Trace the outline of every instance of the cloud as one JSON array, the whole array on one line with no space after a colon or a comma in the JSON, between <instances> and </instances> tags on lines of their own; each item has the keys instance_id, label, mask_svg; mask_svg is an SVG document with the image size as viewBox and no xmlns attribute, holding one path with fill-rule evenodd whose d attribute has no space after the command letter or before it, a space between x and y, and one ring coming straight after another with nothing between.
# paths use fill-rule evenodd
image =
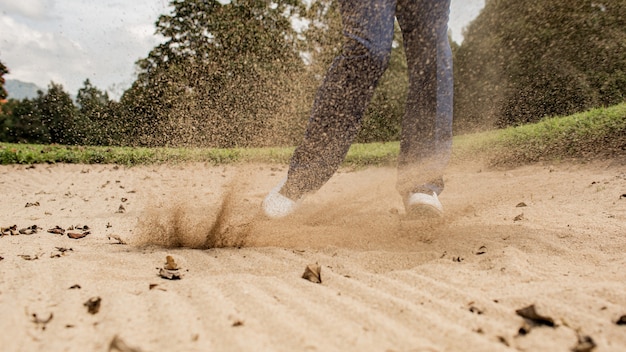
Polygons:
<instances>
[{"instance_id":1,"label":"cloud","mask_svg":"<svg viewBox=\"0 0 626 352\"><path fill-rule=\"evenodd\" d=\"M2 60L11 72L7 77L35 83L42 87L47 86L51 81L74 87L82 81L90 70L91 61L82 48L80 44L61 35L54 33L37 31L26 25L17 22L10 17L2 15L0 19L0 32L3 33L0 43Z\"/></svg>"},{"instance_id":2,"label":"cloud","mask_svg":"<svg viewBox=\"0 0 626 352\"><path fill-rule=\"evenodd\" d=\"M26 10L21 11L21 16L16 11L0 13L0 60L8 66L11 73L6 77L34 83L44 88L52 81L63 84L66 91L75 94L87 77L98 88L110 91L112 97L117 98L125 88L129 87L134 79L135 62L146 55L162 39L154 35L154 23L159 13L166 10L167 1L141 0L130 2L121 2L114 6L109 2L61 1L38 1L39 6L54 6L54 10L47 14L45 19L37 20L25 17ZM0 0L4 10L6 0Z\"/></svg>"},{"instance_id":3,"label":"cloud","mask_svg":"<svg viewBox=\"0 0 626 352\"><path fill-rule=\"evenodd\" d=\"M463 42L463 32L468 23L478 16L485 4L485 0L452 0L451 5L449 27L452 33L452 39L458 43Z\"/></svg>"},{"instance_id":4,"label":"cloud","mask_svg":"<svg viewBox=\"0 0 626 352\"><path fill-rule=\"evenodd\" d=\"M87 77L97 88L109 90L112 97L118 97L122 90L130 86L134 79L135 61L148 55L149 51L164 39L154 35L154 24L159 15L170 11L169 0L97 1L53 0L0 0L0 60L10 68L11 72L7 77L35 83L45 88L52 80L63 85L66 90L74 95ZM484 0L452 0L450 24L454 40L462 41L462 28L477 15L484 4Z\"/></svg>"},{"instance_id":5,"label":"cloud","mask_svg":"<svg viewBox=\"0 0 626 352\"><path fill-rule=\"evenodd\" d=\"M19 15L31 19L42 19L46 18L54 6L54 1L52 0L0 0L0 11L10 15Z\"/></svg>"}]
</instances>

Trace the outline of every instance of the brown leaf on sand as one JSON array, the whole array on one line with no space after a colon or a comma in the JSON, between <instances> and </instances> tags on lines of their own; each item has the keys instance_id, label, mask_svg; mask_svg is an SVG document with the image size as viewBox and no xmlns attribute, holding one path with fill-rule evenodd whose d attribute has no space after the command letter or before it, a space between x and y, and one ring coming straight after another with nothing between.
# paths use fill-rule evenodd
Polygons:
<instances>
[{"instance_id":1,"label":"brown leaf on sand","mask_svg":"<svg viewBox=\"0 0 626 352\"><path fill-rule=\"evenodd\" d=\"M119 244L123 245L127 244L119 235L115 234L111 234L107 236L110 241L112 239L117 241L118 242L113 244Z\"/></svg>"},{"instance_id":2,"label":"brown leaf on sand","mask_svg":"<svg viewBox=\"0 0 626 352\"><path fill-rule=\"evenodd\" d=\"M304 272L302 276L302 278L312 282L315 283L321 284L322 283L321 274L321 268L317 263L315 264L311 264L307 265Z\"/></svg>"},{"instance_id":3,"label":"brown leaf on sand","mask_svg":"<svg viewBox=\"0 0 626 352\"><path fill-rule=\"evenodd\" d=\"M0 231L0 237L3 236L8 235L12 236L19 235L19 233L17 230L17 225L15 225L5 228L1 228Z\"/></svg>"},{"instance_id":4,"label":"brown leaf on sand","mask_svg":"<svg viewBox=\"0 0 626 352\"><path fill-rule=\"evenodd\" d=\"M571 349L572 352L590 352L595 349L597 345L596 344L594 340L589 336L585 335L586 336L578 336L578 342L576 346Z\"/></svg>"},{"instance_id":5,"label":"brown leaf on sand","mask_svg":"<svg viewBox=\"0 0 626 352\"><path fill-rule=\"evenodd\" d=\"M551 327L555 326L554 320L552 318L540 315L536 310L535 305L531 305L521 309L516 310L516 314L528 320L534 324L539 325L545 325Z\"/></svg>"},{"instance_id":6,"label":"brown leaf on sand","mask_svg":"<svg viewBox=\"0 0 626 352\"><path fill-rule=\"evenodd\" d=\"M68 254L66 253L74 250L72 248L56 247L55 247L58 252L56 253L54 252L50 254L50 258L59 258Z\"/></svg>"},{"instance_id":7,"label":"brown leaf on sand","mask_svg":"<svg viewBox=\"0 0 626 352\"><path fill-rule=\"evenodd\" d=\"M478 255L482 255L486 253L487 251L487 247L483 245L484 246L481 246L475 254Z\"/></svg>"},{"instance_id":8,"label":"brown leaf on sand","mask_svg":"<svg viewBox=\"0 0 626 352\"><path fill-rule=\"evenodd\" d=\"M162 278L170 280L179 280L181 279L181 275L179 271L180 270L169 270L164 268L160 268L159 271L159 276Z\"/></svg>"},{"instance_id":9,"label":"brown leaf on sand","mask_svg":"<svg viewBox=\"0 0 626 352\"><path fill-rule=\"evenodd\" d=\"M18 230L20 234L29 235L36 234L38 230L42 229L40 228L36 225L32 225L32 226Z\"/></svg>"},{"instance_id":10,"label":"brown leaf on sand","mask_svg":"<svg viewBox=\"0 0 626 352\"><path fill-rule=\"evenodd\" d=\"M44 330L46 329L46 325L53 319L53 313L50 313L48 317L49 318L43 319L38 317L36 313L33 313L32 316L32 322L36 324L37 326L37 328L42 328L40 329Z\"/></svg>"},{"instance_id":11,"label":"brown leaf on sand","mask_svg":"<svg viewBox=\"0 0 626 352\"><path fill-rule=\"evenodd\" d=\"M99 297L92 297L83 304L88 308L88 313L93 314L97 314L99 311L101 304L101 298Z\"/></svg>"},{"instance_id":12,"label":"brown leaf on sand","mask_svg":"<svg viewBox=\"0 0 626 352\"><path fill-rule=\"evenodd\" d=\"M65 229L64 229L57 225L53 228L47 230L48 233L58 234L63 235L65 233Z\"/></svg>"},{"instance_id":13,"label":"brown leaf on sand","mask_svg":"<svg viewBox=\"0 0 626 352\"><path fill-rule=\"evenodd\" d=\"M86 237L86 236L91 233L89 231L86 231L78 233L74 232L68 232L67 236L72 239L80 239Z\"/></svg>"},{"instance_id":14,"label":"brown leaf on sand","mask_svg":"<svg viewBox=\"0 0 626 352\"><path fill-rule=\"evenodd\" d=\"M168 255L166 258L166 262L164 267L159 269L159 277L170 280L181 280L180 268L175 262L173 257Z\"/></svg>"},{"instance_id":15,"label":"brown leaf on sand","mask_svg":"<svg viewBox=\"0 0 626 352\"><path fill-rule=\"evenodd\" d=\"M141 350L140 349L128 346L123 340L116 335L112 340L110 343L109 347L108 352L141 352Z\"/></svg>"},{"instance_id":16,"label":"brown leaf on sand","mask_svg":"<svg viewBox=\"0 0 626 352\"><path fill-rule=\"evenodd\" d=\"M36 254L38 255L17 255L20 257L25 260L26 260L30 261L39 259L40 255L41 254Z\"/></svg>"},{"instance_id":17,"label":"brown leaf on sand","mask_svg":"<svg viewBox=\"0 0 626 352\"><path fill-rule=\"evenodd\" d=\"M164 268L168 270L178 270L179 268L175 261L173 257L168 255L167 257L166 255L166 263Z\"/></svg>"}]
</instances>

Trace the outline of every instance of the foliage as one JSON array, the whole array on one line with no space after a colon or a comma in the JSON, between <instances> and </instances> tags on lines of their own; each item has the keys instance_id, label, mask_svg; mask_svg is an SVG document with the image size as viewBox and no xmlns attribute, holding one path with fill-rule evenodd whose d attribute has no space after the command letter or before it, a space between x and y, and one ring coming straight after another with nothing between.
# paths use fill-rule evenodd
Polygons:
<instances>
[{"instance_id":1,"label":"foliage","mask_svg":"<svg viewBox=\"0 0 626 352\"><path fill-rule=\"evenodd\" d=\"M96 87L87 79L77 93L76 100L78 107L78 113L87 124L83 129L85 134L83 144L92 145L119 145L126 144L126 121L122 115L120 104L110 99L107 92L103 92Z\"/></svg>"},{"instance_id":2,"label":"foliage","mask_svg":"<svg viewBox=\"0 0 626 352\"><path fill-rule=\"evenodd\" d=\"M4 141L16 143L49 143L71 145L120 145L124 140L124 133L119 104L110 100L107 93L99 90L86 80L83 86L78 92L75 105L68 93L64 91L61 85L51 82L46 92L39 91L36 98L19 100L11 99L4 105L0 115L0 141Z\"/></svg>"},{"instance_id":3,"label":"foliage","mask_svg":"<svg viewBox=\"0 0 626 352\"><path fill-rule=\"evenodd\" d=\"M455 56L456 104L457 128L467 129L514 125L538 121L541 117L569 114L595 107L612 105L624 101L626 97L626 7L622 0L608 0L596 3L580 0L560 0L545 2L526 0L488 0L485 7L477 19L472 22L465 33L465 39Z\"/></svg>"},{"instance_id":4,"label":"foliage","mask_svg":"<svg viewBox=\"0 0 626 352\"><path fill-rule=\"evenodd\" d=\"M626 103L612 107L597 109L569 116L545 119L539 123L454 137L453 163L463 162L468 159L483 159L498 165L512 165L531 162L571 158L626 157ZM108 163L126 165L191 162L208 162L216 164L243 162L288 163L294 148L237 148L227 149L205 148L161 148L91 147L27 144L16 144L0 143L0 164L25 164L62 162L69 163ZM399 150L399 142L381 143L353 144L343 165L351 167L361 167L375 165L387 165L395 163Z\"/></svg>"},{"instance_id":5,"label":"foliage","mask_svg":"<svg viewBox=\"0 0 626 352\"><path fill-rule=\"evenodd\" d=\"M11 99L3 106L2 114L0 114L0 125L3 129L0 133L0 140L17 143L50 143L50 136L49 129L44 125L39 107L39 105L36 100L24 99L20 101ZM41 97L44 94L39 92Z\"/></svg>"},{"instance_id":6,"label":"foliage","mask_svg":"<svg viewBox=\"0 0 626 352\"><path fill-rule=\"evenodd\" d=\"M3 76L8 73L9 73L8 69L1 61L0 64L0 103L7 98L8 94L4 86L5 81Z\"/></svg>"},{"instance_id":7,"label":"foliage","mask_svg":"<svg viewBox=\"0 0 626 352\"><path fill-rule=\"evenodd\" d=\"M48 87L48 91L44 94L40 94L36 101L42 123L47 129L49 133L51 143L64 144L76 144L82 142L81 138L83 134L82 127L82 122L76 112L76 108L69 94L63 90L63 87L59 84L52 82Z\"/></svg>"},{"instance_id":8,"label":"foliage","mask_svg":"<svg viewBox=\"0 0 626 352\"><path fill-rule=\"evenodd\" d=\"M217 1L176 0L169 3L173 8L172 15L162 15L156 23L157 33L167 38L164 43L154 48L147 57L138 62L139 75L132 88L125 93L121 102L132 123L130 130L134 132L134 145L169 145L240 146L268 143L263 140L264 134L272 131L272 124L282 112L290 112L288 104L296 73L302 69L297 48L297 36L288 18L300 10L299 1L234 0L224 5Z\"/></svg>"}]
</instances>

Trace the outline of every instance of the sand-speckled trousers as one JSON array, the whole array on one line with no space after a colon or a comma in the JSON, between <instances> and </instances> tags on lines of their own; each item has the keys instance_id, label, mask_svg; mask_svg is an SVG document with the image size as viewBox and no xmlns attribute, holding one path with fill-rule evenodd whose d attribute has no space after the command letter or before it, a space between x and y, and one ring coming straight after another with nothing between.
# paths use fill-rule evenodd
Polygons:
<instances>
[{"instance_id":1,"label":"sand-speckled trousers","mask_svg":"<svg viewBox=\"0 0 626 352\"><path fill-rule=\"evenodd\" d=\"M378 81L388 66L392 46L395 16L401 28L408 66L409 84L405 113L402 122L401 145L398 163L398 190L403 194L410 192L441 192L443 188L442 173L449 160L452 137L452 110L453 92L452 57L447 32L450 0L340 0L343 25L344 44L342 53L335 58L316 96L303 141L296 149L292 157L287 181L281 192L296 199L305 193L319 189L336 171L344 159L361 126L364 112L371 98Z\"/></svg>"}]
</instances>

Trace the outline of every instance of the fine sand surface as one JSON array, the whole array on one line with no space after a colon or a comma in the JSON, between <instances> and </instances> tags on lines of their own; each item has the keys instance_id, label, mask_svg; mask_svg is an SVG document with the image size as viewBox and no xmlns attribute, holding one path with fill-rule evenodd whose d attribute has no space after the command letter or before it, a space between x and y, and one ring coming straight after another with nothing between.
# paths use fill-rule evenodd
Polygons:
<instances>
[{"instance_id":1,"label":"fine sand surface","mask_svg":"<svg viewBox=\"0 0 626 352\"><path fill-rule=\"evenodd\" d=\"M261 198L287 173L284 165L239 165L217 166L198 164L121 167L107 165L0 166L0 226L41 227L37 234L0 237L0 351L559 351L571 351L590 337L598 351L626 351L626 326L616 324L626 313L626 168L622 159L589 162L542 164L504 169L484 168L475 164L453 165L445 177L447 188L440 197L448 213L443 224L427 224L402 220L402 202L395 190L395 169L387 167L340 171L325 187L305 200L300 212L288 221L267 221L256 217ZM515 311L534 304L540 314L554 320L554 326L537 325L519 316ZM80 240L46 232L57 225L64 228L88 225L91 233ZM170 281L157 276L169 255L176 261L183 279ZM321 266L321 285L301 278L307 264ZM99 311L91 315L84 303L99 296ZM237 247L204 249L206 244ZM113 235L129 244L119 244Z\"/></svg>"}]
</instances>

